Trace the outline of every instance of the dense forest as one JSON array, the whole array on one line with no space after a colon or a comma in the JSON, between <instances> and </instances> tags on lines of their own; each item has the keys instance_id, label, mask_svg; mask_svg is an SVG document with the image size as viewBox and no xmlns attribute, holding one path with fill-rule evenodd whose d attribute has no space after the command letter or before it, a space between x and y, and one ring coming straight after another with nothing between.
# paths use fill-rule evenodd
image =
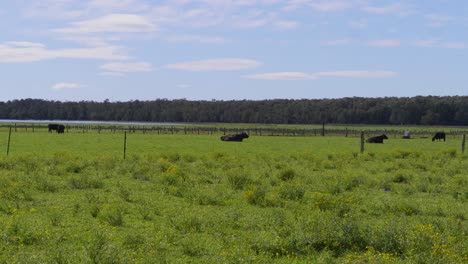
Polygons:
<instances>
[{"instance_id":1,"label":"dense forest","mask_svg":"<svg viewBox=\"0 0 468 264\"><path fill-rule=\"evenodd\" d=\"M281 99L256 101L250 100L224 101L215 100L209 101L170 100L160 99L149 101L110 102L107 100L103 102L86 101L70 102L51 101L36 99L28 99L0 102L0 119L69 120L129 121L170 122L266 123L283 124L317 124L324 123L347 124L444 125L468 125L468 96L420 96L408 98L387 97L381 98L362 98L358 97L335 99L305 99L295 100Z\"/></svg>"}]
</instances>

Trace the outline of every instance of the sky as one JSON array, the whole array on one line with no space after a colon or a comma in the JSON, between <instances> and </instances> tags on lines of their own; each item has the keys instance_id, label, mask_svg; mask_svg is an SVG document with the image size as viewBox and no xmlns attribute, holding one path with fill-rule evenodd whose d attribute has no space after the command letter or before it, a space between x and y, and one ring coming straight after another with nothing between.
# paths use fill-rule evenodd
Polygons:
<instances>
[{"instance_id":1,"label":"sky","mask_svg":"<svg viewBox=\"0 0 468 264\"><path fill-rule=\"evenodd\" d=\"M0 101L30 98L66 101L118 101L168 99L209 100L314 99L352 97L406 97L431 95L440 96L468 95L468 1L462 0L179 0L0 0Z\"/></svg>"}]
</instances>

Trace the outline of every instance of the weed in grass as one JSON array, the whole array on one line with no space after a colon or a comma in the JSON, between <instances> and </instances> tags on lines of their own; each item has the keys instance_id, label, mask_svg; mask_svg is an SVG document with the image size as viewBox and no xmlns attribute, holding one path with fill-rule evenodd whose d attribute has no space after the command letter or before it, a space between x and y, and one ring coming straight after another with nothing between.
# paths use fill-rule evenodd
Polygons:
<instances>
[{"instance_id":1,"label":"weed in grass","mask_svg":"<svg viewBox=\"0 0 468 264\"><path fill-rule=\"evenodd\" d=\"M184 234L193 233L199 233L203 231L205 221L202 218L202 217L193 213L189 213L182 216L180 216L176 218L171 218L171 222L174 227L182 233Z\"/></svg>"},{"instance_id":2,"label":"weed in grass","mask_svg":"<svg viewBox=\"0 0 468 264\"><path fill-rule=\"evenodd\" d=\"M37 243L41 240L42 236L42 231L37 228L41 225L37 220L21 218L14 221L7 231L6 235L3 239L7 241L7 243L11 243L17 245L33 245Z\"/></svg>"},{"instance_id":3,"label":"weed in grass","mask_svg":"<svg viewBox=\"0 0 468 264\"><path fill-rule=\"evenodd\" d=\"M122 250L115 245L111 243L111 241L100 231L98 231L89 243L87 247L87 252L90 259L92 263L98 263L111 264L124 263L126 262L125 257Z\"/></svg>"},{"instance_id":4,"label":"weed in grass","mask_svg":"<svg viewBox=\"0 0 468 264\"><path fill-rule=\"evenodd\" d=\"M248 202L251 204L259 206L265 206L265 197L267 192L267 188L263 185L250 185L245 193L245 196Z\"/></svg>"},{"instance_id":5,"label":"weed in grass","mask_svg":"<svg viewBox=\"0 0 468 264\"><path fill-rule=\"evenodd\" d=\"M72 211L74 216L76 217L79 213L81 209L81 204L78 202L77 202L73 204L73 208Z\"/></svg>"},{"instance_id":6,"label":"weed in grass","mask_svg":"<svg viewBox=\"0 0 468 264\"><path fill-rule=\"evenodd\" d=\"M203 243L204 242L200 241L200 238L194 235L188 235L183 238L180 243L182 248L182 252L187 256L192 257L200 257L206 254L207 253L207 249L205 248Z\"/></svg>"},{"instance_id":7,"label":"weed in grass","mask_svg":"<svg viewBox=\"0 0 468 264\"><path fill-rule=\"evenodd\" d=\"M15 206L11 202L3 200L4 201L0 201L0 213L8 215L12 215L16 210Z\"/></svg>"},{"instance_id":8,"label":"weed in grass","mask_svg":"<svg viewBox=\"0 0 468 264\"><path fill-rule=\"evenodd\" d=\"M124 225L124 220L125 210L123 207L119 206L113 206L107 205L102 208L102 209L101 213L99 215L102 220L106 222L110 225L115 227L119 227Z\"/></svg>"},{"instance_id":9,"label":"weed in grass","mask_svg":"<svg viewBox=\"0 0 468 264\"><path fill-rule=\"evenodd\" d=\"M200 205L205 205L222 206L226 204L225 200L225 194L220 192L216 189L210 188L211 189L206 189L198 191L195 191L194 196L193 198L194 202Z\"/></svg>"},{"instance_id":10,"label":"weed in grass","mask_svg":"<svg viewBox=\"0 0 468 264\"><path fill-rule=\"evenodd\" d=\"M162 157L157 161L157 165L158 167L160 172L164 172L163 173L167 171L172 164L165 158L162 158Z\"/></svg>"},{"instance_id":11,"label":"weed in grass","mask_svg":"<svg viewBox=\"0 0 468 264\"><path fill-rule=\"evenodd\" d=\"M331 198L328 194L319 192L313 192L311 196L311 200L314 206L315 207L321 210L326 210L332 208L333 204L333 202Z\"/></svg>"},{"instance_id":12,"label":"weed in grass","mask_svg":"<svg viewBox=\"0 0 468 264\"><path fill-rule=\"evenodd\" d=\"M118 194L123 200L127 202L131 202L133 201L131 197L132 195L130 188L119 183L118 188Z\"/></svg>"},{"instance_id":13,"label":"weed in grass","mask_svg":"<svg viewBox=\"0 0 468 264\"><path fill-rule=\"evenodd\" d=\"M287 170L283 170L280 174L280 179L283 181L289 181L293 180L296 176L296 171L292 169L285 169Z\"/></svg>"},{"instance_id":14,"label":"weed in grass","mask_svg":"<svg viewBox=\"0 0 468 264\"><path fill-rule=\"evenodd\" d=\"M58 227L62 226L63 220L64 222L64 217L63 212L61 212L56 209L52 210L54 211L49 212L48 216L50 220L52 226L57 227Z\"/></svg>"},{"instance_id":15,"label":"weed in grass","mask_svg":"<svg viewBox=\"0 0 468 264\"><path fill-rule=\"evenodd\" d=\"M153 207L148 200L144 200L142 201L137 202L137 208L138 212L142 218L143 220L150 221L153 219L153 212L158 212L158 210L154 208Z\"/></svg>"},{"instance_id":16,"label":"weed in grass","mask_svg":"<svg viewBox=\"0 0 468 264\"><path fill-rule=\"evenodd\" d=\"M242 190L248 185L252 183L252 179L246 173L242 171L235 171L227 174L227 178L228 182L232 189L237 190Z\"/></svg>"},{"instance_id":17,"label":"weed in grass","mask_svg":"<svg viewBox=\"0 0 468 264\"><path fill-rule=\"evenodd\" d=\"M96 176L90 176L86 174L84 175L80 175L71 177L68 182L70 187L70 188L75 189L81 190L86 189L100 189L104 187L104 181L98 177Z\"/></svg>"},{"instance_id":18,"label":"weed in grass","mask_svg":"<svg viewBox=\"0 0 468 264\"><path fill-rule=\"evenodd\" d=\"M127 234L123 239L123 245L127 248L128 248L132 250L138 250L141 246L145 244L146 240L144 236L143 235L136 232L134 232Z\"/></svg>"},{"instance_id":19,"label":"weed in grass","mask_svg":"<svg viewBox=\"0 0 468 264\"><path fill-rule=\"evenodd\" d=\"M410 177L402 173L398 173L398 174L394 176L392 181L395 183L409 183L410 181Z\"/></svg>"},{"instance_id":20,"label":"weed in grass","mask_svg":"<svg viewBox=\"0 0 468 264\"><path fill-rule=\"evenodd\" d=\"M99 204L93 204L91 205L90 206L90 213L93 218L96 218L99 214L101 212L102 206Z\"/></svg>"},{"instance_id":21,"label":"weed in grass","mask_svg":"<svg viewBox=\"0 0 468 264\"><path fill-rule=\"evenodd\" d=\"M61 187L59 183L54 181L48 177L42 177L38 176L36 179L37 189L41 191L46 192L54 193L59 191Z\"/></svg>"},{"instance_id":22,"label":"weed in grass","mask_svg":"<svg viewBox=\"0 0 468 264\"><path fill-rule=\"evenodd\" d=\"M302 185L290 184L285 184L280 187L279 195L282 199L286 199L296 201L302 200L305 194L305 189Z\"/></svg>"}]
</instances>

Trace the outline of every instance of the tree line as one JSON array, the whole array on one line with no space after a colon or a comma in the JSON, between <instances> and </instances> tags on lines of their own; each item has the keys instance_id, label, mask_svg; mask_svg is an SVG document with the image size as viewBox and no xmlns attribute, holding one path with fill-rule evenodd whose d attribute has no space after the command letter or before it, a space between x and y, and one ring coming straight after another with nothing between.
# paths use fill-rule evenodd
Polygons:
<instances>
[{"instance_id":1,"label":"tree line","mask_svg":"<svg viewBox=\"0 0 468 264\"><path fill-rule=\"evenodd\" d=\"M0 119L39 120L82 120L105 121L182 122L200 123L205 122L228 123L303 124L319 124L323 123L346 124L377 124L400 125L452 125L463 126L468 125L468 96L419 96L402 98L398 97L368 98L356 97L334 99L281 99L256 101L252 100L239 100L225 101L221 100L201 101L156 99L151 101L142 101L136 100L125 102L111 102L107 100L100 102L92 101L66 102L35 99L25 99L0 102Z\"/></svg>"}]
</instances>

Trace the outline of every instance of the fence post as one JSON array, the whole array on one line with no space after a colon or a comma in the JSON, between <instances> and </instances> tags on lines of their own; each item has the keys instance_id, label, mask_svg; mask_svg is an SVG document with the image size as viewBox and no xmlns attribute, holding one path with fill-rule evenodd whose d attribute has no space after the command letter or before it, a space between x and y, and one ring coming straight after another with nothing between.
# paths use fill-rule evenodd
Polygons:
<instances>
[{"instance_id":1,"label":"fence post","mask_svg":"<svg viewBox=\"0 0 468 264\"><path fill-rule=\"evenodd\" d=\"M323 123L322 126L322 136L325 136L325 123Z\"/></svg>"},{"instance_id":2,"label":"fence post","mask_svg":"<svg viewBox=\"0 0 468 264\"><path fill-rule=\"evenodd\" d=\"M345 131L345 137L348 137L348 128L346 128Z\"/></svg>"},{"instance_id":3,"label":"fence post","mask_svg":"<svg viewBox=\"0 0 468 264\"><path fill-rule=\"evenodd\" d=\"M127 133L125 130L124 135L124 153L123 157L125 161L126 158L126 154L127 140Z\"/></svg>"},{"instance_id":4,"label":"fence post","mask_svg":"<svg viewBox=\"0 0 468 264\"><path fill-rule=\"evenodd\" d=\"M364 151L364 133L365 132L361 131L360 144L360 152L363 153Z\"/></svg>"},{"instance_id":5,"label":"fence post","mask_svg":"<svg viewBox=\"0 0 468 264\"><path fill-rule=\"evenodd\" d=\"M8 138L7 149L7 156L9 155L10 145L11 135L12 129L10 125Z\"/></svg>"},{"instance_id":6,"label":"fence post","mask_svg":"<svg viewBox=\"0 0 468 264\"><path fill-rule=\"evenodd\" d=\"M462 140L462 144L461 151L462 149L462 154L464 154L465 149L466 135L467 134L463 134Z\"/></svg>"}]
</instances>

